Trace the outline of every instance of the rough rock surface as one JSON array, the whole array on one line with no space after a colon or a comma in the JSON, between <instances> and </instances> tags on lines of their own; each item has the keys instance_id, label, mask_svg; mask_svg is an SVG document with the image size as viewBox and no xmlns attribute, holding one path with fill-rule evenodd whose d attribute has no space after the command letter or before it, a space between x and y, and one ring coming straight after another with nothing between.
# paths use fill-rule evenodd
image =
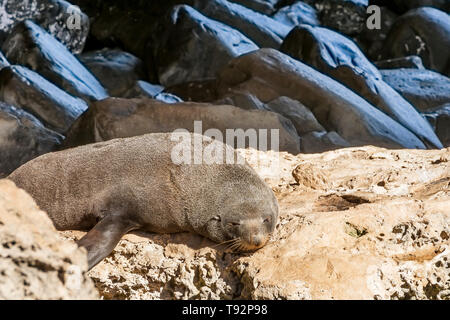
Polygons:
<instances>
[{"instance_id":1,"label":"rough rock surface","mask_svg":"<svg viewBox=\"0 0 450 320\"><path fill-rule=\"evenodd\" d=\"M36 118L23 110L7 104L0 101L0 178L5 177L24 163L42 154L53 151L62 142L63 137L57 133L44 127L42 123Z\"/></svg>"},{"instance_id":2,"label":"rough rock surface","mask_svg":"<svg viewBox=\"0 0 450 320\"><path fill-rule=\"evenodd\" d=\"M68 241L59 234L46 214L39 210L32 198L24 191L18 188L9 180L0 180L0 299L15 299L19 300L26 299L98 299L98 293L91 279L86 275L87 261L85 250L79 249L75 243Z\"/></svg>"},{"instance_id":3,"label":"rough rock surface","mask_svg":"<svg viewBox=\"0 0 450 320\"><path fill-rule=\"evenodd\" d=\"M84 48L89 31L89 19L87 15L81 12L79 8L66 1L54 0L8 0L0 2L0 45L12 29L20 22L29 19L34 21L40 25L74 53L80 53Z\"/></svg>"},{"instance_id":4,"label":"rough rock surface","mask_svg":"<svg viewBox=\"0 0 450 320\"><path fill-rule=\"evenodd\" d=\"M393 150L371 147L357 147L319 154L294 156L286 153L260 152L253 150L240 150L247 160L275 191L280 205L280 221L270 243L255 253L241 255L226 253L207 240L190 234L163 235L137 234L125 236L111 255L89 272L102 296L108 299L363 299L450 299L450 170L450 148L437 151ZM84 233L65 231L64 236L78 239Z\"/></svg>"}]
</instances>

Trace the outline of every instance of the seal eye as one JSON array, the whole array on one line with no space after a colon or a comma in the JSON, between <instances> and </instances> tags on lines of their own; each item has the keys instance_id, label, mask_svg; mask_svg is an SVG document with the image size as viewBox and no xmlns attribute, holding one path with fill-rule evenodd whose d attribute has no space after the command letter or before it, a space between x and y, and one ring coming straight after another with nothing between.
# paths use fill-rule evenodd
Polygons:
<instances>
[{"instance_id":1,"label":"seal eye","mask_svg":"<svg viewBox=\"0 0 450 320\"><path fill-rule=\"evenodd\" d=\"M234 226L235 227L240 225L240 223L236 222L229 222L230 227L231 226Z\"/></svg>"},{"instance_id":2,"label":"seal eye","mask_svg":"<svg viewBox=\"0 0 450 320\"><path fill-rule=\"evenodd\" d=\"M269 223L270 222L270 218L266 218L266 220L265 218L263 222L265 223Z\"/></svg>"}]
</instances>

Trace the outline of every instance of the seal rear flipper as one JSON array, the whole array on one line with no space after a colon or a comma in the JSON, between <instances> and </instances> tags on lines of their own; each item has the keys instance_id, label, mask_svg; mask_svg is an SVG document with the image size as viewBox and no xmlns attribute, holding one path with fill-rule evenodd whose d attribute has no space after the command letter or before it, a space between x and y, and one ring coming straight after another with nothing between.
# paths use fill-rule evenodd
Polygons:
<instances>
[{"instance_id":1,"label":"seal rear flipper","mask_svg":"<svg viewBox=\"0 0 450 320\"><path fill-rule=\"evenodd\" d=\"M88 252L88 271L111 253L122 237L124 235L132 230L137 229L136 224L129 220L125 220L120 217L111 215L104 218L100 221L84 236L77 242L78 246L82 246L86 248Z\"/></svg>"}]
</instances>

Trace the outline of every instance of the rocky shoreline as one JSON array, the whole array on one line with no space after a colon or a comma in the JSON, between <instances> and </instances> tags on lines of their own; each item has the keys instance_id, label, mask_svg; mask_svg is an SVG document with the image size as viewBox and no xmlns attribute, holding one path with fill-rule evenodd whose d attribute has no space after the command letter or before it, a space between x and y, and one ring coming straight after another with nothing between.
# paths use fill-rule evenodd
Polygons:
<instances>
[{"instance_id":1,"label":"rocky shoreline","mask_svg":"<svg viewBox=\"0 0 450 320\"><path fill-rule=\"evenodd\" d=\"M88 273L83 251L72 242L84 233L76 231L57 231L30 197L6 179L0 181L0 299L450 299L450 5L448 1L286 0L166 0L124 2L115 0L29 0L10 0L0 3L0 180L22 165L46 153L103 141L179 129L195 132L196 121L201 121L202 133L214 128L225 137L227 130L278 130L278 143L238 146L249 163L273 189L280 205L280 221L270 243L253 254L243 255L221 252L212 242L194 235L126 235L109 257ZM367 21L379 18L379 26L374 30Z\"/></svg>"}]
</instances>

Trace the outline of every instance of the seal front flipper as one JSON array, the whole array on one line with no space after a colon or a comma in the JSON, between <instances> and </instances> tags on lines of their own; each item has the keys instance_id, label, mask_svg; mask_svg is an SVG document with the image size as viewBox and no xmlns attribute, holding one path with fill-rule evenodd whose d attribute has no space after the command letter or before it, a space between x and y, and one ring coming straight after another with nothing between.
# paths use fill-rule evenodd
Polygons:
<instances>
[{"instance_id":1,"label":"seal front flipper","mask_svg":"<svg viewBox=\"0 0 450 320\"><path fill-rule=\"evenodd\" d=\"M78 245L86 248L88 252L88 270L92 268L111 253L123 235L137 228L136 223L127 219L123 219L121 216L108 215L100 221L83 237L77 242Z\"/></svg>"}]
</instances>

